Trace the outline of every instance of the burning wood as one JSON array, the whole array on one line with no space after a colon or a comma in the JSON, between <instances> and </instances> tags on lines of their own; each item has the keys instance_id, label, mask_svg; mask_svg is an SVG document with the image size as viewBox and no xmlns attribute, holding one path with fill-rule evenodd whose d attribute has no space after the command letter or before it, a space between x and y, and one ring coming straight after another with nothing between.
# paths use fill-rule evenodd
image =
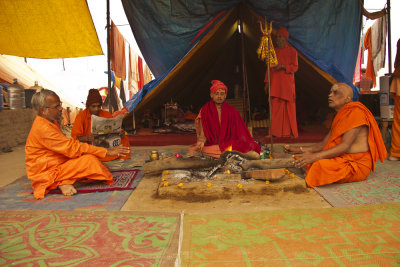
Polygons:
<instances>
[{"instance_id":1,"label":"burning wood","mask_svg":"<svg viewBox=\"0 0 400 267\"><path fill-rule=\"evenodd\" d=\"M189 157L191 158L179 158L173 157L149 162L144 164L143 167L144 172L154 174L160 173L164 170L168 170L189 169L197 172L201 170L206 173L204 178L209 179L219 171L235 174L241 174L245 171L251 169L275 169L293 167L293 158L275 159L269 159L259 160L259 156L252 153L248 153L244 154L236 151L224 151L219 159L203 158Z\"/></svg>"}]
</instances>

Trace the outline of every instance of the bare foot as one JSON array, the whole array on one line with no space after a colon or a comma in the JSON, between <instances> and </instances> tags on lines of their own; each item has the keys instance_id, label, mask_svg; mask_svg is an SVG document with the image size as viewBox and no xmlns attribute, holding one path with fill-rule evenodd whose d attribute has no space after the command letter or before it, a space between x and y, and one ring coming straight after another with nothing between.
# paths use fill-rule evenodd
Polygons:
<instances>
[{"instance_id":1,"label":"bare foot","mask_svg":"<svg viewBox=\"0 0 400 267\"><path fill-rule=\"evenodd\" d=\"M388 159L390 161L399 161L400 159L399 157L391 156L389 156Z\"/></svg>"},{"instance_id":2,"label":"bare foot","mask_svg":"<svg viewBox=\"0 0 400 267\"><path fill-rule=\"evenodd\" d=\"M58 186L61 191L62 191L63 195L67 196L71 196L77 193L77 191L73 185L68 185L69 184L65 185L60 185Z\"/></svg>"}]
</instances>

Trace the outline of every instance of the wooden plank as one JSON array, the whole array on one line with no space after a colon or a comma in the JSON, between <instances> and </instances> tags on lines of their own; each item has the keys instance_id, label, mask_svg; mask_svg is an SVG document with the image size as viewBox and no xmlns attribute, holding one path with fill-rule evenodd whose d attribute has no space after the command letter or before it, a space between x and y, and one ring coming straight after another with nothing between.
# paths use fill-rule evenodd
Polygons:
<instances>
[{"instance_id":1,"label":"wooden plank","mask_svg":"<svg viewBox=\"0 0 400 267\"><path fill-rule=\"evenodd\" d=\"M246 171L245 173L245 177L247 178L251 178L270 181L282 179L287 173L284 168L280 168L282 169L276 169L260 170Z\"/></svg>"}]
</instances>

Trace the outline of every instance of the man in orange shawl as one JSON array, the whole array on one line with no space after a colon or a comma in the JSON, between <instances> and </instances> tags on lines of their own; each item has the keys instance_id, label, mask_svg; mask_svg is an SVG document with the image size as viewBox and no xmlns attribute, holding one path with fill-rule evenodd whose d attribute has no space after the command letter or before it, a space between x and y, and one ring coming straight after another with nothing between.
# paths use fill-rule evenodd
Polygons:
<instances>
[{"instance_id":1,"label":"man in orange shawl","mask_svg":"<svg viewBox=\"0 0 400 267\"><path fill-rule=\"evenodd\" d=\"M113 184L113 178L111 174L103 164L99 160L100 157L112 156L129 153L129 148L120 146L108 149L93 146L64 136L59 127L58 122L60 120L62 112L62 104L58 96L51 90L43 89L32 97L32 107L37 111L37 115L34 121L26 142L25 148L27 176L31 180L35 198L39 199L43 199L45 194L50 190L59 188L65 196L69 196L78 193L73 185L77 180L84 179L105 181L106 184Z\"/></svg>"},{"instance_id":2,"label":"man in orange shawl","mask_svg":"<svg viewBox=\"0 0 400 267\"><path fill-rule=\"evenodd\" d=\"M375 170L375 162L379 159L383 162L387 156L387 152L378 126L372 114L364 105L359 102L352 102L353 92L350 86L343 83L339 83L332 86L328 99L329 107L334 108L337 112L329 132L322 142L316 144L311 146L297 146L285 145L286 152L297 154L298 158L294 162L296 167L302 168L305 167L307 174L305 179L307 184L311 187L321 186L326 184L351 182L364 180L369 176L370 172Z\"/></svg>"},{"instance_id":3,"label":"man in orange shawl","mask_svg":"<svg viewBox=\"0 0 400 267\"><path fill-rule=\"evenodd\" d=\"M277 47L276 47L275 52L278 60L278 64L271 67L270 70L270 77L268 77L268 68L265 77L265 90L268 95L268 78L270 78L270 88L272 123L270 134L279 137L287 137L292 136L296 138L298 137L298 132L296 116L296 99L294 74L298 69L298 58L296 49L288 44L289 33L285 28L281 27L276 34Z\"/></svg>"},{"instance_id":4,"label":"man in orange shawl","mask_svg":"<svg viewBox=\"0 0 400 267\"><path fill-rule=\"evenodd\" d=\"M210 94L211 100L203 106L196 120L197 143L189 148L188 156L197 152L200 152L206 155L219 158L221 153L226 150L231 150L238 151L242 153L247 153L251 152L252 156L258 157L261 149L251 136L245 124L238 111L232 106L226 103L225 101L228 89L225 84L217 80L213 80L210 90Z\"/></svg>"},{"instance_id":5,"label":"man in orange shawl","mask_svg":"<svg viewBox=\"0 0 400 267\"><path fill-rule=\"evenodd\" d=\"M91 115L94 115L105 118L113 118L113 116L107 111L101 109L102 105L102 99L100 94L98 90L94 89L90 89L89 92L86 103L86 109L81 112L76 116L71 132L71 137L78 140L82 142L86 142L91 144L94 140L95 136L91 131ZM101 161L108 161L113 160L118 158L123 159L130 159L130 154L118 157L108 157L101 158ZM123 146L130 147L130 143L128 137L124 135L121 138L121 143Z\"/></svg>"},{"instance_id":6,"label":"man in orange shawl","mask_svg":"<svg viewBox=\"0 0 400 267\"><path fill-rule=\"evenodd\" d=\"M391 142L390 155L388 159L392 161L396 161L400 160L400 38L397 43L397 51L394 64L395 69L391 76L390 95L395 100L394 111L394 115L392 129L392 138Z\"/></svg>"}]
</instances>

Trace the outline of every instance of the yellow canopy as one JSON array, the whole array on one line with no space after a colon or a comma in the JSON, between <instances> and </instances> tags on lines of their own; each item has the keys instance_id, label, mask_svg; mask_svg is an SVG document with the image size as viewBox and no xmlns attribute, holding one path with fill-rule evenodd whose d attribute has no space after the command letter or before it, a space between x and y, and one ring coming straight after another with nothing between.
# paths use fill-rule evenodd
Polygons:
<instances>
[{"instance_id":1,"label":"yellow canopy","mask_svg":"<svg viewBox=\"0 0 400 267\"><path fill-rule=\"evenodd\" d=\"M0 0L0 8L1 12L0 21L0 54L12 55L24 57L39 58L64 58L90 56L103 54L88 7L86 0Z\"/></svg>"}]
</instances>

